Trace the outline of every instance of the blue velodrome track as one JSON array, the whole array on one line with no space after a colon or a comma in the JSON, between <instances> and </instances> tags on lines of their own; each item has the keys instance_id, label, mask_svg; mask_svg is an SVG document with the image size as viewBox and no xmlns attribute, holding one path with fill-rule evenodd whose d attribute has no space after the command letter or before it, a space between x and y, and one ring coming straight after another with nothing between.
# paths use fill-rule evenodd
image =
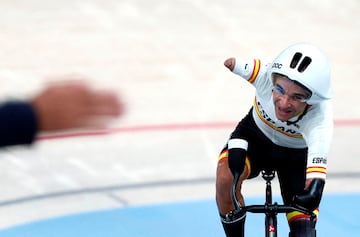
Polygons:
<instances>
[{"instance_id":1,"label":"blue velodrome track","mask_svg":"<svg viewBox=\"0 0 360 237\"><path fill-rule=\"evenodd\" d=\"M0 237L37 237L41 236L52 237L76 237L80 236L93 237L111 237L115 236L130 237L162 237L162 236L181 237L202 236L207 237L216 236L223 237L224 235L216 213L216 208L214 200L197 200L192 201L154 205L131 207L89 212L38 221L0 230ZM333 236L358 236L360 229L360 208L358 202L360 199L360 194L329 194L324 197L321 208L320 219L318 223L318 237ZM263 229L264 217L260 214L248 214L247 219L246 232L247 236L263 236ZM279 236L287 236L288 230L284 215L279 215ZM247 204L261 203L264 201L260 198L253 197L247 199Z\"/></svg>"}]
</instances>

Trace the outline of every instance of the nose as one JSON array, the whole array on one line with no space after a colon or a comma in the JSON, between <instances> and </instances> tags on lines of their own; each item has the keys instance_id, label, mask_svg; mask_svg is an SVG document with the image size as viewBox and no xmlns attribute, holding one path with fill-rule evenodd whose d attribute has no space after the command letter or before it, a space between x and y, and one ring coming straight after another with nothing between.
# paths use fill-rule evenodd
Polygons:
<instances>
[{"instance_id":1,"label":"nose","mask_svg":"<svg viewBox=\"0 0 360 237\"><path fill-rule=\"evenodd\" d=\"M279 103L281 107L290 107L291 105L291 100L289 96L285 94L280 96L279 97Z\"/></svg>"}]
</instances>

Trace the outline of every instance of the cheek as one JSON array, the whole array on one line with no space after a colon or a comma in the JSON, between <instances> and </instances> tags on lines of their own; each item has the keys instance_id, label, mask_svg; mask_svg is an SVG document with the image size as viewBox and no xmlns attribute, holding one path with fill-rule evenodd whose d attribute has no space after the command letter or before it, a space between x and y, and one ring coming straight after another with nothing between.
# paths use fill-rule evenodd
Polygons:
<instances>
[{"instance_id":1,"label":"cheek","mask_svg":"<svg viewBox=\"0 0 360 237\"><path fill-rule=\"evenodd\" d=\"M277 104L280 99L281 99L280 96L277 95L273 93L273 95L272 99L274 104Z\"/></svg>"},{"instance_id":2,"label":"cheek","mask_svg":"<svg viewBox=\"0 0 360 237\"><path fill-rule=\"evenodd\" d=\"M307 105L305 104L301 104L303 105L299 106L299 112L301 112L305 111L305 109Z\"/></svg>"}]
</instances>

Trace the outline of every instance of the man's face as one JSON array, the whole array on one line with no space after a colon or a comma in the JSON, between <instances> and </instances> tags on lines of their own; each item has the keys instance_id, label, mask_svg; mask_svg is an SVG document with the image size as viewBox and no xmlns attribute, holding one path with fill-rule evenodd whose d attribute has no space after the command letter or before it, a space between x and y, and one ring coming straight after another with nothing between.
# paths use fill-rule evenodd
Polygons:
<instances>
[{"instance_id":1,"label":"man's face","mask_svg":"<svg viewBox=\"0 0 360 237\"><path fill-rule=\"evenodd\" d=\"M307 105L305 101L309 96L308 92L303 88L287 78L288 77L277 75L274 77L273 100L277 119L278 119L284 122L296 116L301 114L305 109Z\"/></svg>"}]
</instances>

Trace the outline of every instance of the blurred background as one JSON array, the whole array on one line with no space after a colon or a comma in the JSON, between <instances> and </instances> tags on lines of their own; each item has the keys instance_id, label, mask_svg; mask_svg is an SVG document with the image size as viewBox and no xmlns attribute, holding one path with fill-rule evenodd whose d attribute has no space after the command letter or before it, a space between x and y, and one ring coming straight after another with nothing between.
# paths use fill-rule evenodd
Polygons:
<instances>
[{"instance_id":1,"label":"blurred background","mask_svg":"<svg viewBox=\"0 0 360 237\"><path fill-rule=\"evenodd\" d=\"M360 166L357 136L360 131L360 109L358 105L360 84L357 78L360 73L358 56L360 52L360 2L356 0L309 1L283 0L274 1L208 0L150 0L106 0L62 0L0 0L0 101L28 98L47 84L69 74L83 75L95 88L115 89L126 103L126 115L113 122L101 133L78 131L60 136L56 134L40 134L37 142L29 147L11 147L0 151L0 228L4 229L26 223L87 212L106 210L118 210L146 205L162 205L187 201L207 200L211 203L207 210L219 236L223 235L217 219L217 211L213 203L215 172L218 153L238 120L247 112L252 104L254 89L246 82L229 72L223 65L223 60L233 56L246 59L261 58L270 62L283 49L291 44L304 41L316 44L328 54L332 65L333 85L336 94L334 100L335 130L334 141L329 160L328 180L326 190L328 194L342 194L346 198L360 191ZM256 178L245 187L247 194L256 197L263 195L263 182ZM205 229L207 223L202 221Z\"/></svg>"}]
</instances>

